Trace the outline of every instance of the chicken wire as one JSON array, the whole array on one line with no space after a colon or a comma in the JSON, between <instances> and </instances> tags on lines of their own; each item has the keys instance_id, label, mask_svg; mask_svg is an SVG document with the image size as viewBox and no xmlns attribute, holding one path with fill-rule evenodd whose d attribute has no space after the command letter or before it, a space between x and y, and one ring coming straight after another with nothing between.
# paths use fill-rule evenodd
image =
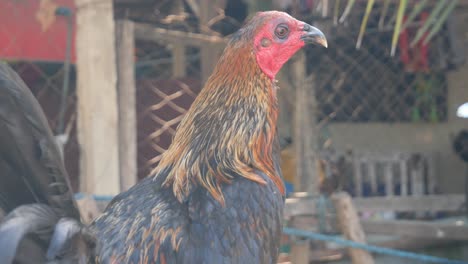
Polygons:
<instances>
[{"instance_id":1,"label":"chicken wire","mask_svg":"<svg viewBox=\"0 0 468 264\"><path fill-rule=\"evenodd\" d=\"M366 39L365 46L358 50L355 47L355 36L351 34L342 34L331 40L329 45L334 48L326 50L308 49L310 79L314 75L319 76L313 84L315 90L318 110L318 121L329 122L441 122L447 121L447 83L444 69L432 69L432 65L423 70L411 70L409 65L402 62L398 55L393 58L389 56L391 37L391 32L370 35ZM437 54L429 54L429 63L436 63L435 61Z\"/></svg>"}]
</instances>

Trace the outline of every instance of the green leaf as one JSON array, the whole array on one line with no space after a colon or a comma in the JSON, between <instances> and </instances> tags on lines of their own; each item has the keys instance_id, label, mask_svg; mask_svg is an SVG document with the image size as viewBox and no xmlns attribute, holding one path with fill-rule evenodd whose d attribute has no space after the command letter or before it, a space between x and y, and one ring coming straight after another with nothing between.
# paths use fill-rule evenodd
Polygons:
<instances>
[{"instance_id":1,"label":"green leaf","mask_svg":"<svg viewBox=\"0 0 468 264\"><path fill-rule=\"evenodd\" d=\"M398 9L397 13L396 22L392 39L391 56L394 56L395 54L396 48L398 41L400 33L400 31L407 3L407 0L400 0Z\"/></svg>"},{"instance_id":2,"label":"green leaf","mask_svg":"<svg viewBox=\"0 0 468 264\"><path fill-rule=\"evenodd\" d=\"M437 21L440 13L443 9L443 8L447 3L448 2L455 2L453 1L439 1L429 16L427 20L421 28L417 31L416 36L411 43L410 46L413 47L418 43L427 31L431 25ZM448 3L449 5L452 3Z\"/></svg>"},{"instance_id":3,"label":"green leaf","mask_svg":"<svg viewBox=\"0 0 468 264\"><path fill-rule=\"evenodd\" d=\"M348 0L348 4L347 4L343 13L340 19L339 18L339 23L343 23L346 19L350 13L351 10L354 5L355 1L356 0Z\"/></svg>"},{"instance_id":4,"label":"green leaf","mask_svg":"<svg viewBox=\"0 0 468 264\"><path fill-rule=\"evenodd\" d=\"M368 0L365 12L361 25L358 38L356 45L356 49L359 49L362 43L362 41L366 28L369 16L372 10L373 4L374 6L374 0Z\"/></svg>"},{"instance_id":5,"label":"green leaf","mask_svg":"<svg viewBox=\"0 0 468 264\"><path fill-rule=\"evenodd\" d=\"M402 27L401 30L403 30L415 19L417 15L419 15L422 10L423 12L425 5L426 7L427 0L420 0L415 6L412 11L408 17L408 18Z\"/></svg>"},{"instance_id":6,"label":"green leaf","mask_svg":"<svg viewBox=\"0 0 468 264\"><path fill-rule=\"evenodd\" d=\"M334 11L333 22L335 26L338 25L338 20L340 4L341 0L336 0L335 3L334 7Z\"/></svg>"},{"instance_id":7,"label":"green leaf","mask_svg":"<svg viewBox=\"0 0 468 264\"><path fill-rule=\"evenodd\" d=\"M388 11L391 0L385 0L381 13L378 25L378 29L380 30L383 29L385 21L385 17L387 16Z\"/></svg>"},{"instance_id":8,"label":"green leaf","mask_svg":"<svg viewBox=\"0 0 468 264\"><path fill-rule=\"evenodd\" d=\"M434 35L439 32L442 27L442 26L447 19L450 14L458 3L458 0L452 0L445 10L444 11L440 16L438 20L436 21L434 26L422 43L427 44Z\"/></svg>"}]
</instances>

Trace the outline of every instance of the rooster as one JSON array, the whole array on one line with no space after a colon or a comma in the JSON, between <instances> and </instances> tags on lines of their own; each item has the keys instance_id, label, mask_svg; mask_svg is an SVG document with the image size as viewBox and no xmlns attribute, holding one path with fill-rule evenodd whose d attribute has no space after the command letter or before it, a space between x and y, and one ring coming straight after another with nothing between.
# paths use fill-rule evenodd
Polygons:
<instances>
[{"instance_id":1,"label":"rooster","mask_svg":"<svg viewBox=\"0 0 468 264\"><path fill-rule=\"evenodd\" d=\"M37 263L41 260L56 263L276 263L281 235L284 198L284 186L281 176L276 125L278 113L275 78L282 65L307 43L314 43L327 47L323 32L282 12L270 11L258 13L237 32L231 38L213 73L181 122L170 146L152 175L112 200L102 215L89 226L80 225L76 207L68 187L60 157L43 154L42 148L56 150L49 129L41 129L45 140L37 139L34 159L40 164L28 164L31 170L19 171L15 162L33 154L4 155L2 161L11 164L9 174L0 173L1 185L7 179L23 184L9 187L16 192L1 189L2 207L7 214L0 227L0 263ZM30 127L18 126L16 130L47 126L42 114L38 117L31 114L22 119ZM36 102L28 97L28 104L35 106L19 105L4 110L12 112L30 111L40 113ZM18 80L0 84L0 91L18 89L25 95L25 85ZM7 135L0 134L2 152L8 142ZM2 78L17 80L1 70ZM41 175L36 169L50 168ZM7 127L11 120L0 119ZM12 139L18 135L9 135Z\"/></svg>"}]
</instances>

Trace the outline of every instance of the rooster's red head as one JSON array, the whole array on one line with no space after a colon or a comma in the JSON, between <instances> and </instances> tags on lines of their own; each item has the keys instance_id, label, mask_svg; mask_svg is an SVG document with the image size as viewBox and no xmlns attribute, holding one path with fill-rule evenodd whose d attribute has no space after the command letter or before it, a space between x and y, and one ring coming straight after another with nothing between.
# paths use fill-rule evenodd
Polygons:
<instances>
[{"instance_id":1,"label":"rooster's red head","mask_svg":"<svg viewBox=\"0 0 468 264\"><path fill-rule=\"evenodd\" d=\"M327 42L323 33L318 29L304 22L298 20L283 12L273 11L268 11L259 13L255 16L241 29L233 35L230 44L234 46L236 42L245 43L250 43L256 56L257 62L264 73L272 79L273 79L282 66L287 61L301 48L306 44L310 43L317 44L327 47Z\"/></svg>"}]
</instances>

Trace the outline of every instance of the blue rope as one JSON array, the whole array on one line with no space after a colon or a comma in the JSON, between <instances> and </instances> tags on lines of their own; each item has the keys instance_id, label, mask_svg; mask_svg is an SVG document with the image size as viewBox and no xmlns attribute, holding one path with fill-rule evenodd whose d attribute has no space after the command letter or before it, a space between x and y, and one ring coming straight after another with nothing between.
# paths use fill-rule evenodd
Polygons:
<instances>
[{"instance_id":1,"label":"blue rope","mask_svg":"<svg viewBox=\"0 0 468 264\"><path fill-rule=\"evenodd\" d=\"M334 236L326 235L308 231L293 228L285 227L282 233L293 236L297 236L307 238L313 240L318 240L331 242L342 245L347 247L351 247L365 250L373 253L390 255L398 257L422 261L422 262L431 263L456 264L468 264L468 262L453 260L420 254L398 250L376 246L357 242L349 240Z\"/></svg>"},{"instance_id":2,"label":"blue rope","mask_svg":"<svg viewBox=\"0 0 468 264\"><path fill-rule=\"evenodd\" d=\"M88 195L90 196L96 201L100 201L109 202L114 198L114 196L106 195ZM76 193L74 196L75 199L78 200L82 199L87 196L89 196L86 194L80 193Z\"/></svg>"}]
</instances>

